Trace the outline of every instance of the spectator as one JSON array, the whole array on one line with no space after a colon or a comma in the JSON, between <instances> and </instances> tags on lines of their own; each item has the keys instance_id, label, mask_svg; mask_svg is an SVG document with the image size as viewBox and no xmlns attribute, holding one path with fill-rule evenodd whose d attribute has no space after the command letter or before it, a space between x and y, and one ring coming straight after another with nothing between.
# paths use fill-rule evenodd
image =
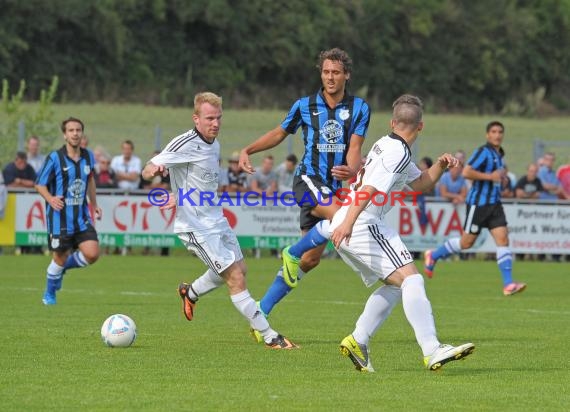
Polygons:
<instances>
[{"instance_id":1,"label":"spectator","mask_svg":"<svg viewBox=\"0 0 570 412\"><path fill-rule=\"evenodd\" d=\"M158 176L153 177L152 181L148 181L143 178L141 173L141 178L140 189L144 189L146 190L156 188L160 188L170 190L170 175L163 176L162 174ZM161 150L155 150L151 156L151 158L161 153Z\"/></svg>"},{"instance_id":2,"label":"spectator","mask_svg":"<svg viewBox=\"0 0 570 412\"><path fill-rule=\"evenodd\" d=\"M289 154L286 158L286 160L276 168L275 173L277 177L277 181L278 191L281 193L288 192L292 191L293 179L295 170L298 160L295 154Z\"/></svg>"},{"instance_id":3,"label":"spectator","mask_svg":"<svg viewBox=\"0 0 570 412\"><path fill-rule=\"evenodd\" d=\"M247 180L248 176L239 166L239 152L234 152L228 160L229 167L227 173L227 185L225 189L228 192L243 192L247 191Z\"/></svg>"},{"instance_id":4,"label":"spectator","mask_svg":"<svg viewBox=\"0 0 570 412\"><path fill-rule=\"evenodd\" d=\"M544 189L540 194L539 199L554 200L559 198L566 199L570 198L570 194L565 192L561 184L561 183L553 169L555 161L555 154L551 152L545 154L542 158L543 165L539 168L537 175L541 182Z\"/></svg>"},{"instance_id":5,"label":"spectator","mask_svg":"<svg viewBox=\"0 0 570 412\"><path fill-rule=\"evenodd\" d=\"M118 187L125 190L135 190L139 187L141 168L141 162L139 158L133 155L134 149L134 143L130 140L125 140L122 144L122 155L116 156L111 160L111 167L115 173L118 183Z\"/></svg>"},{"instance_id":6,"label":"spectator","mask_svg":"<svg viewBox=\"0 0 570 412\"><path fill-rule=\"evenodd\" d=\"M94 175L97 188L118 188L115 172L110 168L111 159L108 155L103 154L99 158L99 160L96 164L94 170Z\"/></svg>"},{"instance_id":7,"label":"spectator","mask_svg":"<svg viewBox=\"0 0 570 412\"><path fill-rule=\"evenodd\" d=\"M39 172L45 160L45 155L40 154L40 142L39 137L35 136L31 136L27 142L27 161L34 170L36 174Z\"/></svg>"},{"instance_id":8,"label":"spectator","mask_svg":"<svg viewBox=\"0 0 570 412\"><path fill-rule=\"evenodd\" d=\"M460 163L459 166L451 168L447 172L443 174L440 180L439 187L440 197L447 200L451 201L454 205L463 204L465 200L468 190L466 180L462 175L463 167L463 163Z\"/></svg>"},{"instance_id":9,"label":"spectator","mask_svg":"<svg viewBox=\"0 0 570 412\"><path fill-rule=\"evenodd\" d=\"M527 174L519 179L515 187L515 192L516 198L531 199L539 199L540 193L544 190L540 179L537 177L538 167L536 164L532 163L527 166Z\"/></svg>"},{"instance_id":10,"label":"spectator","mask_svg":"<svg viewBox=\"0 0 570 412\"><path fill-rule=\"evenodd\" d=\"M509 172L506 164L504 162L503 167L505 172L502 177L501 184L501 198L512 198L515 196L514 191L514 182L511 177L515 175L511 172Z\"/></svg>"},{"instance_id":11,"label":"spectator","mask_svg":"<svg viewBox=\"0 0 570 412\"><path fill-rule=\"evenodd\" d=\"M557 171L557 177L561 183L561 185L563 189L566 193L570 193L570 164L567 164L560 166Z\"/></svg>"},{"instance_id":12,"label":"spectator","mask_svg":"<svg viewBox=\"0 0 570 412\"><path fill-rule=\"evenodd\" d=\"M218 191L221 192L225 192L229 182L228 181L228 172L227 170L223 168L223 161L221 157L219 159L218 186Z\"/></svg>"},{"instance_id":13,"label":"spectator","mask_svg":"<svg viewBox=\"0 0 570 412\"><path fill-rule=\"evenodd\" d=\"M30 188L34 187L36 177L36 173L31 165L27 164L27 154L24 152L17 152L15 161L10 163L4 168L3 173L4 182L7 187Z\"/></svg>"},{"instance_id":14,"label":"spectator","mask_svg":"<svg viewBox=\"0 0 570 412\"><path fill-rule=\"evenodd\" d=\"M84 134L81 138L80 143L80 148L85 149L87 149L89 144L89 140L87 136L87 135Z\"/></svg>"},{"instance_id":15,"label":"spectator","mask_svg":"<svg viewBox=\"0 0 570 412\"><path fill-rule=\"evenodd\" d=\"M6 187L4 183L3 175L4 174L0 173L0 220L4 218L5 211L7 199L7 191ZM1 249L0 247L0 251L1 253Z\"/></svg>"},{"instance_id":16,"label":"spectator","mask_svg":"<svg viewBox=\"0 0 570 412\"><path fill-rule=\"evenodd\" d=\"M274 160L273 156L269 155L263 158L261 167L257 168L251 176L249 184L249 189L254 192L261 194L262 192L273 193L277 191L277 176L273 169L274 164Z\"/></svg>"},{"instance_id":17,"label":"spectator","mask_svg":"<svg viewBox=\"0 0 570 412\"><path fill-rule=\"evenodd\" d=\"M433 164L433 162L431 158L426 156L421 159L418 163L418 168L422 171L429 169ZM429 191L427 191L422 194L425 196L435 196L435 188L433 188Z\"/></svg>"}]
</instances>

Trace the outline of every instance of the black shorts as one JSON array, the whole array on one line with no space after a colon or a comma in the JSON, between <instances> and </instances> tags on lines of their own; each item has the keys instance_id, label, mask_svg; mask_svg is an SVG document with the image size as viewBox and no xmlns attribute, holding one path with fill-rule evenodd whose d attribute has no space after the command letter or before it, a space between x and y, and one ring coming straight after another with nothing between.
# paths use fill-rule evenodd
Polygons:
<instances>
[{"instance_id":1,"label":"black shorts","mask_svg":"<svg viewBox=\"0 0 570 412\"><path fill-rule=\"evenodd\" d=\"M293 192L294 192L297 205L301 208L300 213L300 226L301 230L308 230L315 226L322 219L311 214L312 209L318 204L324 202L326 203L326 199L334 195L333 190L322 182L320 178L315 176L299 175L300 176L295 175L293 182Z\"/></svg>"},{"instance_id":2,"label":"black shorts","mask_svg":"<svg viewBox=\"0 0 570 412\"><path fill-rule=\"evenodd\" d=\"M48 232L48 247L50 251L54 251L63 252L69 250L73 250L77 249L80 243L91 240L98 241L98 237L96 232L92 225L89 225L85 231L80 232L69 235L53 235Z\"/></svg>"},{"instance_id":3,"label":"black shorts","mask_svg":"<svg viewBox=\"0 0 570 412\"><path fill-rule=\"evenodd\" d=\"M472 234L479 234L482 228L487 228L490 230L499 227L507 227L507 221L502 204L498 203L497 204L480 206L474 205L466 205L466 216L464 226L464 232Z\"/></svg>"}]
</instances>

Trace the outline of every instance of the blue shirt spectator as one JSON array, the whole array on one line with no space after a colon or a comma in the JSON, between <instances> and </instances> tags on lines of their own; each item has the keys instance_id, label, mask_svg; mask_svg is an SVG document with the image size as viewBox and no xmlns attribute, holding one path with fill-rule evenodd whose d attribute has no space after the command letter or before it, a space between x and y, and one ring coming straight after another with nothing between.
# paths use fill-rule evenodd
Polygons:
<instances>
[{"instance_id":1,"label":"blue shirt spectator","mask_svg":"<svg viewBox=\"0 0 570 412\"><path fill-rule=\"evenodd\" d=\"M464 203L467 192L467 183L465 179L462 175L462 171L463 167L459 166L451 169L442 175L438 186L439 196L452 202L455 204L459 204Z\"/></svg>"},{"instance_id":2,"label":"blue shirt spectator","mask_svg":"<svg viewBox=\"0 0 570 412\"><path fill-rule=\"evenodd\" d=\"M546 153L541 160L542 165L540 167L537 175L543 186L544 190L540 194L539 199L554 200L561 198L567 198L567 197L563 190L561 183L553 169L553 166L555 161L555 157L554 153Z\"/></svg>"}]
</instances>

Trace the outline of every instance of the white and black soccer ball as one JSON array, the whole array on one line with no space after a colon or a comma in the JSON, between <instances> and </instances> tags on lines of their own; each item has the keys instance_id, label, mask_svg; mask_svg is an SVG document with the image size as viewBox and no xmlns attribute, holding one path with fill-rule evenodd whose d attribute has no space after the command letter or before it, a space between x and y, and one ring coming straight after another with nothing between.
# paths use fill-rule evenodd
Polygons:
<instances>
[{"instance_id":1,"label":"white and black soccer ball","mask_svg":"<svg viewBox=\"0 0 570 412\"><path fill-rule=\"evenodd\" d=\"M108 317L104 322L101 329L101 335L102 339L107 346L114 347L129 347L134 341L136 337L136 324L129 316L121 314L115 314Z\"/></svg>"}]
</instances>

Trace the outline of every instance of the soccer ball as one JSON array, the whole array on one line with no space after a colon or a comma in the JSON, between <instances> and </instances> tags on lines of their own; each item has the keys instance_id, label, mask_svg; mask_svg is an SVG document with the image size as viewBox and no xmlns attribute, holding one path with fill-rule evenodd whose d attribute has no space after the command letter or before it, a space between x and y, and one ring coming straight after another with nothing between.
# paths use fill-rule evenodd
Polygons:
<instances>
[{"instance_id":1,"label":"soccer ball","mask_svg":"<svg viewBox=\"0 0 570 412\"><path fill-rule=\"evenodd\" d=\"M114 347L128 347L133 343L136 337L136 324L130 317L122 314L115 314L108 317L104 322L101 329L101 335L102 339L107 346Z\"/></svg>"}]
</instances>

